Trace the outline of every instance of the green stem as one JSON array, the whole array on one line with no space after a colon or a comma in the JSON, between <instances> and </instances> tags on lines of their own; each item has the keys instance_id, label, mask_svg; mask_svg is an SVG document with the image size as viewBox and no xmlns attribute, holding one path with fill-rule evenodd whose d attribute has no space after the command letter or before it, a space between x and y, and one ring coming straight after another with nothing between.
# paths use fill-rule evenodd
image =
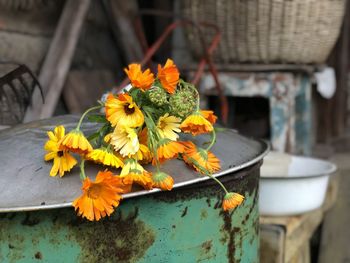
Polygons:
<instances>
[{"instance_id":1,"label":"green stem","mask_svg":"<svg viewBox=\"0 0 350 263\"><path fill-rule=\"evenodd\" d=\"M95 110L99 109L103 107L104 106L100 105L98 106L97 106L90 108L84 112L80 119L76 128L78 130L79 130L83 120L88 113L94 110Z\"/></svg>"},{"instance_id":2,"label":"green stem","mask_svg":"<svg viewBox=\"0 0 350 263\"><path fill-rule=\"evenodd\" d=\"M225 192L227 195L229 193L225 186L215 177L208 173L206 175L217 182L222 188Z\"/></svg>"},{"instance_id":3,"label":"green stem","mask_svg":"<svg viewBox=\"0 0 350 263\"><path fill-rule=\"evenodd\" d=\"M144 111L146 116L145 117L146 121L146 125L148 129L148 145L150 149L153 153L154 157L156 161L156 167L158 172L160 172L160 166L157 155L157 143L160 139L160 137L157 131L157 129L156 125L153 120L151 115L146 111ZM148 127L148 125L150 126L152 127Z\"/></svg>"},{"instance_id":4,"label":"green stem","mask_svg":"<svg viewBox=\"0 0 350 263\"><path fill-rule=\"evenodd\" d=\"M87 178L85 172L85 159L82 159L81 163L80 164L80 178L81 180L85 180Z\"/></svg>"},{"instance_id":5,"label":"green stem","mask_svg":"<svg viewBox=\"0 0 350 263\"><path fill-rule=\"evenodd\" d=\"M106 148L107 151L110 152L111 152L111 149L112 145L110 144L108 144Z\"/></svg>"},{"instance_id":6,"label":"green stem","mask_svg":"<svg viewBox=\"0 0 350 263\"><path fill-rule=\"evenodd\" d=\"M210 144L207 148L206 151L209 151L215 143L216 141L216 133L214 128L213 127L212 136L212 140Z\"/></svg>"},{"instance_id":7,"label":"green stem","mask_svg":"<svg viewBox=\"0 0 350 263\"><path fill-rule=\"evenodd\" d=\"M211 174L202 166L194 159L190 157L189 159L201 172L215 181L220 185L227 195L228 192L229 193L224 185L216 178Z\"/></svg>"},{"instance_id":8,"label":"green stem","mask_svg":"<svg viewBox=\"0 0 350 263\"><path fill-rule=\"evenodd\" d=\"M145 116L146 114L145 119L147 119L146 123L147 129L148 127L148 131L153 134L155 138L153 138L159 141L161 139L157 131L157 127L150 113L146 111L145 112L144 110ZM151 126L152 127L149 127L147 126ZM152 137L151 135L150 137Z\"/></svg>"},{"instance_id":9,"label":"green stem","mask_svg":"<svg viewBox=\"0 0 350 263\"><path fill-rule=\"evenodd\" d=\"M156 167L158 174L160 171L160 166L158 161L156 158Z\"/></svg>"}]
</instances>

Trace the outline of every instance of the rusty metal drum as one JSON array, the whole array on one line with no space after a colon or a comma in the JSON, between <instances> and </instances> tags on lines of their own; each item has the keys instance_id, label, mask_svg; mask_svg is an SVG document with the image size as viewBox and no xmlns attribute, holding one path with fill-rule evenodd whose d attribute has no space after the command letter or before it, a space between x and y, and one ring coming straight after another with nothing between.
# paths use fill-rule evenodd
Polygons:
<instances>
[{"instance_id":1,"label":"rusty metal drum","mask_svg":"<svg viewBox=\"0 0 350 263\"><path fill-rule=\"evenodd\" d=\"M46 131L52 129L54 124L63 124L68 128L73 127L77 120L75 116L64 116L26 124L0 132L0 262L156 262L237 262L250 263L259 262L259 234L258 189L260 166L268 148L265 143L246 138L231 130L227 130L219 133L213 151L222 161L222 171L214 175L230 190L244 194L245 198L243 204L230 213L223 212L221 208L222 193L216 183L195 173L177 160L166 163L163 170L174 176L175 184L173 190L168 192L137 190L125 195L123 201L111 217L95 222L91 222L78 218L70 204L80 193L80 181L77 170L63 178L55 178L49 177L50 164L44 163L42 147L46 139ZM87 170L88 175L93 177L97 170L96 166L90 165ZM84 128L87 133L93 128L93 124L87 124ZM198 143L204 142L206 138L198 137Z\"/></svg>"}]
</instances>

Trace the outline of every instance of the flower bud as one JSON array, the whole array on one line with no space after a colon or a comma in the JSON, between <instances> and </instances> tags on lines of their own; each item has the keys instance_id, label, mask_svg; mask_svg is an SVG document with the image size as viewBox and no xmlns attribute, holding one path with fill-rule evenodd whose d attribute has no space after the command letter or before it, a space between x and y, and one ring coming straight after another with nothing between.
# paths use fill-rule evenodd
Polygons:
<instances>
[{"instance_id":1,"label":"flower bud","mask_svg":"<svg viewBox=\"0 0 350 263\"><path fill-rule=\"evenodd\" d=\"M168 103L167 99L167 95L166 91L162 88L157 86L153 86L147 93L150 101L157 106L162 106Z\"/></svg>"},{"instance_id":2,"label":"flower bud","mask_svg":"<svg viewBox=\"0 0 350 263\"><path fill-rule=\"evenodd\" d=\"M193 112L194 108L196 104L196 100L194 95L193 92L187 89L181 89L172 96L170 97L169 101L171 109L171 114L179 117L184 118L186 117Z\"/></svg>"}]
</instances>

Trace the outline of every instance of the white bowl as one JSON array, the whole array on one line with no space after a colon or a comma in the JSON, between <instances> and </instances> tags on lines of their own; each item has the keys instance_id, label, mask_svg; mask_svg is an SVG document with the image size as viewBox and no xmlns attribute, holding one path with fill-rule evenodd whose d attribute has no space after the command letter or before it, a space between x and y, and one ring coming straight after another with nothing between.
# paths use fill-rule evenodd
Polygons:
<instances>
[{"instance_id":1,"label":"white bowl","mask_svg":"<svg viewBox=\"0 0 350 263\"><path fill-rule=\"evenodd\" d=\"M271 152L265 159L261 171L259 204L261 215L279 216L294 215L317 209L323 204L328 184L329 175L335 172L336 167L333 163L313 158L295 156Z\"/></svg>"}]
</instances>

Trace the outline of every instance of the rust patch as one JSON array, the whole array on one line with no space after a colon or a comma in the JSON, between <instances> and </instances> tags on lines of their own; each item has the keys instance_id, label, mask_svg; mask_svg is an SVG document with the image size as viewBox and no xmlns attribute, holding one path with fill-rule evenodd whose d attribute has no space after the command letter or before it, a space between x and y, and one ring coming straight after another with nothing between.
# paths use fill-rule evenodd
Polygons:
<instances>
[{"instance_id":1,"label":"rust patch","mask_svg":"<svg viewBox=\"0 0 350 263\"><path fill-rule=\"evenodd\" d=\"M209 259L212 259L216 257L216 253L215 252L212 248L213 248L212 240L206 240L208 241L204 241L200 246L200 250L197 252L199 252L198 256L196 260L196 262L211 262L213 261Z\"/></svg>"},{"instance_id":2,"label":"rust patch","mask_svg":"<svg viewBox=\"0 0 350 263\"><path fill-rule=\"evenodd\" d=\"M22 221L21 224L23 225L30 226L34 226L40 223L40 220L37 218L35 218L31 217L31 213L27 212L25 217Z\"/></svg>"},{"instance_id":3,"label":"rust patch","mask_svg":"<svg viewBox=\"0 0 350 263\"><path fill-rule=\"evenodd\" d=\"M150 228L142 221L137 218L138 214L138 209L135 209L134 211L126 216L123 216L120 211L116 211L113 217L104 219L99 222L88 222L84 220L80 220L75 222L71 222L71 228L74 232L74 235L82 250L80 258L80 262L119 262L121 263L134 262L143 257L149 247L154 243L155 239L154 231ZM84 229L84 231L79 230Z\"/></svg>"},{"instance_id":4,"label":"rust patch","mask_svg":"<svg viewBox=\"0 0 350 263\"><path fill-rule=\"evenodd\" d=\"M208 212L204 209L201 210L201 215L200 216L202 220L207 218L208 216Z\"/></svg>"},{"instance_id":5,"label":"rust patch","mask_svg":"<svg viewBox=\"0 0 350 263\"><path fill-rule=\"evenodd\" d=\"M16 217L17 213L8 213L7 219L8 218L10 220L12 220Z\"/></svg>"},{"instance_id":6,"label":"rust patch","mask_svg":"<svg viewBox=\"0 0 350 263\"><path fill-rule=\"evenodd\" d=\"M234 237L234 233L232 227L232 212L230 213L222 211L220 211L220 215L221 215L224 221L224 224L222 228L222 232L225 232L226 236L225 234L226 242L228 238L227 250L227 254L228 262L230 263L234 263L235 261L234 257L236 248L235 246Z\"/></svg>"},{"instance_id":7,"label":"rust patch","mask_svg":"<svg viewBox=\"0 0 350 263\"><path fill-rule=\"evenodd\" d=\"M42 258L42 253L38 251L38 252L35 253L35 259L37 259L41 260Z\"/></svg>"},{"instance_id":8,"label":"rust patch","mask_svg":"<svg viewBox=\"0 0 350 263\"><path fill-rule=\"evenodd\" d=\"M186 206L181 215L181 217L182 217L186 216L188 209L188 207Z\"/></svg>"},{"instance_id":9,"label":"rust patch","mask_svg":"<svg viewBox=\"0 0 350 263\"><path fill-rule=\"evenodd\" d=\"M211 200L212 199L208 198L207 197L206 202L209 208L210 206L211 208Z\"/></svg>"},{"instance_id":10,"label":"rust patch","mask_svg":"<svg viewBox=\"0 0 350 263\"><path fill-rule=\"evenodd\" d=\"M221 197L220 199L218 199L214 206L214 209L219 209L221 207L222 199Z\"/></svg>"},{"instance_id":11,"label":"rust patch","mask_svg":"<svg viewBox=\"0 0 350 263\"><path fill-rule=\"evenodd\" d=\"M208 253L209 253L212 247L212 240L208 240L208 241L203 242L201 245L203 252L207 254Z\"/></svg>"}]
</instances>

